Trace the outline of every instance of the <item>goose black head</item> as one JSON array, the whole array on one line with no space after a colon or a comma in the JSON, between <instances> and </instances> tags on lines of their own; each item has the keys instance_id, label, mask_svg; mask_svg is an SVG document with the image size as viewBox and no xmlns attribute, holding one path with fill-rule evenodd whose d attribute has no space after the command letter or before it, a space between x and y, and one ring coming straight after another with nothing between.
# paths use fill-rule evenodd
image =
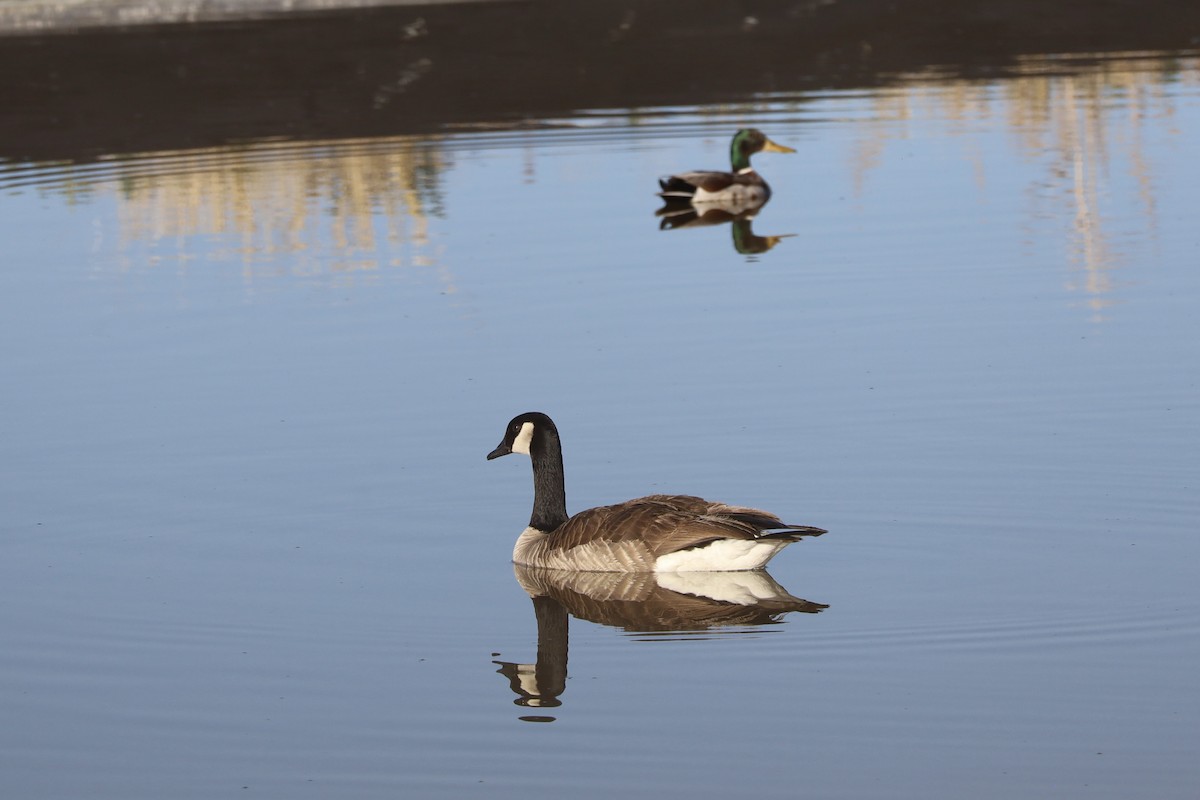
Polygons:
<instances>
[{"instance_id":1,"label":"goose black head","mask_svg":"<svg viewBox=\"0 0 1200 800\"><path fill-rule=\"evenodd\" d=\"M527 412L512 419L508 425L501 443L486 456L490 460L513 453L531 455L547 437L557 438L557 431L553 422L546 414L539 412Z\"/></svg>"}]
</instances>

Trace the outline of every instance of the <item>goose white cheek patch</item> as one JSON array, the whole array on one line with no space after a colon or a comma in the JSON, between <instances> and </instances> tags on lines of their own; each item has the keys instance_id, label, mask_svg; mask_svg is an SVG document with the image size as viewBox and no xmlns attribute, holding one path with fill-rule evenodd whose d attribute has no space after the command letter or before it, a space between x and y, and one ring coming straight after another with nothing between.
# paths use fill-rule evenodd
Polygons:
<instances>
[{"instance_id":1,"label":"goose white cheek patch","mask_svg":"<svg viewBox=\"0 0 1200 800\"><path fill-rule=\"evenodd\" d=\"M533 422L524 422L519 433L513 442L510 450L515 453L530 455L530 447L533 434L534 426Z\"/></svg>"}]
</instances>

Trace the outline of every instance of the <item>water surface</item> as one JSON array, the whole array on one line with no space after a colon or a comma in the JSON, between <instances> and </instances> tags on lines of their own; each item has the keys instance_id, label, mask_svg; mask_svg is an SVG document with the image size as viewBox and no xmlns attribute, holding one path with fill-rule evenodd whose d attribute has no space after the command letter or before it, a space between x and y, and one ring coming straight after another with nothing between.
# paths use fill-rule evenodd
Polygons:
<instances>
[{"instance_id":1,"label":"water surface","mask_svg":"<svg viewBox=\"0 0 1200 800\"><path fill-rule=\"evenodd\" d=\"M874 88L756 95L734 104L581 111L511 131L447 125L431 135L319 141L267 140L200 150L121 153L79 163L13 162L0 172L4 440L0 784L11 797L581 796L1060 797L1194 797L1200 606L1195 587L1200 364L1194 147L1200 128L1200 79L1194 54L1134 53L1100 58L1028 57L1011 77L971 81L931 68ZM507 560L531 504L527 464L483 461L516 412L548 411L564 433L571 510L657 491L682 491L765 508L832 532L791 547L772 564L772 579L812 609L663 628L589 611L543 627L543 656L570 651L555 706L531 706L502 670L538 661L539 618ZM799 153L755 159L776 195L750 224L755 236L785 236L764 252L738 253L730 225L660 231L653 192L660 173L724 164L732 130L750 123Z\"/></svg>"}]
</instances>

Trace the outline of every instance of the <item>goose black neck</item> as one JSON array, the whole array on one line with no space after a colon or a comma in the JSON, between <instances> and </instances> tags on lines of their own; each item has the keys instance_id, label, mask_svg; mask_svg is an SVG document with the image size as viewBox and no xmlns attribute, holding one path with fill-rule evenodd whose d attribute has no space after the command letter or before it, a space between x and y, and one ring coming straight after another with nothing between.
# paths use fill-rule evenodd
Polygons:
<instances>
[{"instance_id":1,"label":"goose black neck","mask_svg":"<svg viewBox=\"0 0 1200 800\"><path fill-rule=\"evenodd\" d=\"M568 520L565 498L565 482L560 439L556 430L542 428L535 437L530 449L534 479L534 502L530 526L540 531L551 532Z\"/></svg>"}]
</instances>

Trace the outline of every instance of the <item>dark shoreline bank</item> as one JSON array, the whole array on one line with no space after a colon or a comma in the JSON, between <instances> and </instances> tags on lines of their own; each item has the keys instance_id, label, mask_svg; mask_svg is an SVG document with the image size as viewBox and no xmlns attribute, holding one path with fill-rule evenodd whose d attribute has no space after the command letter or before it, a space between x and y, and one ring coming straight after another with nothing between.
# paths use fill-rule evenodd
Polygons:
<instances>
[{"instance_id":1,"label":"dark shoreline bank","mask_svg":"<svg viewBox=\"0 0 1200 800\"><path fill-rule=\"evenodd\" d=\"M1181 50L1200 42L1200 4L1119 0L1059 3L849 0L831 2L697 0L578 3L563 0L522 1L392 7L306 14L249 22L91 30L79 33L0 38L0 159L13 161L90 160L105 154L186 149L271 137L314 139L419 134L446 124L496 123L504 125L581 109L703 104L741 99L752 93L879 85L893 74L940 65L959 75L998 75L1025 54Z\"/></svg>"}]
</instances>

